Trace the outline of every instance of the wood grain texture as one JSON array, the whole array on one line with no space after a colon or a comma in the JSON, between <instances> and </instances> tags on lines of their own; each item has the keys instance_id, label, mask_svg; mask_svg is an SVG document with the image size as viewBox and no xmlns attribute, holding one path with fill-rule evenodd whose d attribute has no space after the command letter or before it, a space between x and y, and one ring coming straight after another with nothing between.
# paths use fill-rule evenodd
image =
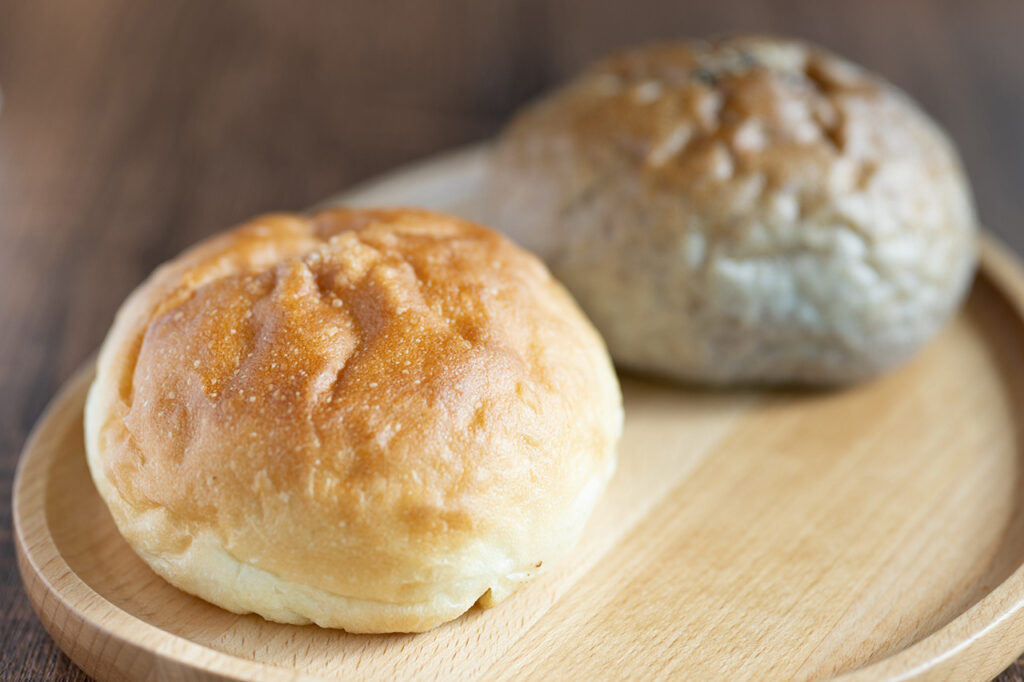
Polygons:
<instances>
[{"instance_id":1,"label":"wood grain texture","mask_svg":"<svg viewBox=\"0 0 1024 682\"><path fill-rule=\"evenodd\" d=\"M675 679L823 679L846 673L853 679L940 679L985 681L1016 655L1024 630L1024 522L1021 435L1016 424L1024 391L1024 271L1017 260L990 243L984 251L982 272L963 314L910 365L879 380L841 391L701 391L623 376L626 419L618 471L571 557L493 611L478 611L422 635L365 636L236 616L181 593L153 574L120 537L90 481L83 452L81 414L90 371L79 373L40 422L22 456L14 492L16 541L27 590L44 625L82 668L102 679L478 679L670 678ZM365 205L387 200L474 216L488 148L481 147L452 154L348 193L338 201Z\"/></svg>"},{"instance_id":2,"label":"wood grain texture","mask_svg":"<svg viewBox=\"0 0 1024 682\"><path fill-rule=\"evenodd\" d=\"M917 97L953 133L973 178L982 218L1018 250L1024 247L1024 235L1016 221L1024 208L1024 135L1024 65L1019 57L1019 31L1024 22L1024 4L1010 0L823 3L817 1L684 3L648 0L587 3L580 0L421 3L409 0L366 3L170 0L160 3L96 0L86 3L0 0L0 85L4 94L0 125L0 381L0 627L0 679L85 679L55 648L27 604L16 572L7 499L18 453L32 424L57 388L99 343L119 302L150 269L193 241L262 210L302 208L343 186L414 158L492 134L515 106L609 48L644 40L734 30L774 30L813 38L885 74Z\"/></svg>"}]
</instances>

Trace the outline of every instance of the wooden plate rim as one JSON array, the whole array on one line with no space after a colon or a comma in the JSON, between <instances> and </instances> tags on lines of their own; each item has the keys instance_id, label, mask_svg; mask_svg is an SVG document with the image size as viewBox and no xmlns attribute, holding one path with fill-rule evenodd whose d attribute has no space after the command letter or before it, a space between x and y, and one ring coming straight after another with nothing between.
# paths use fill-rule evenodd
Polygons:
<instances>
[{"instance_id":1,"label":"wooden plate rim","mask_svg":"<svg viewBox=\"0 0 1024 682\"><path fill-rule=\"evenodd\" d=\"M227 680L314 681L323 678L239 657L197 643L157 627L118 608L81 579L64 560L45 521L45 495L28 495L30 486L44 482L57 452L40 447L53 415L78 396L92 376L95 362L91 358L66 381L38 420L24 446L15 473L12 498L13 523L18 564L25 590L33 596L32 583L42 582L43 596L31 602L39 618L65 651L69 650L52 626L61 618L78 617L91 640L100 646L112 640L136 652L156 656L160 668L220 676ZM847 682L866 680L913 680L939 678L963 656L984 649L984 673L992 678L1016 658L1024 646L1024 564L978 602L932 634L886 658L835 678ZM1020 318L1024 320L1024 264L991 233L982 236L979 278L987 279ZM459 172L480 161L488 146L481 144L442 154L399 169L347 191L342 197L372 193L398 181L406 184ZM80 589L76 601L69 600L56 583L69 580ZM318 206L340 203L334 197Z\"/></svg>"}]
</instances>

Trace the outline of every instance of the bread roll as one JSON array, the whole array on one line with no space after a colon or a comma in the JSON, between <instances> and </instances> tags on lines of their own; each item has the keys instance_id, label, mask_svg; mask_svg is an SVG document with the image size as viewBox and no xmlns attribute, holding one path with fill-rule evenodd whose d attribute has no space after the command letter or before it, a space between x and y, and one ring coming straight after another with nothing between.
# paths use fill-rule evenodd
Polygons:
<instances>
[{"instance_id":1,"label":"bread roll","mask_svg":"<svg viewBox=\"0 0 1024 682\"><path fill-rule=\"evenodd\" d=\"M570 83L521 112L504 132L493 155L486 214L488 221L543 257L603 334L614 359L623 366L676 379L712 384L757 383L836 384L864 379L902 363L941 328L964 297L976 263L976 216L958 157L945 135L908 97L883 80L826 51L792 39L741 37L638 48L599 62Z\"/></svg>"},{"instance_id":2,"label":"bread roll","mask_svg":"<svg viewBox=\"0 0 1024 682\"><path fill-rule=\"evenodd\" d=\"M237 613L254 612L281 623L313 623L355 632L420 632L457 617L478 602L488 607L552 565L573 545L612 472L622 416L618 384L601 340L570 298L538 260L486 228L434 213L411 210L337 210L312 215L266 215L198 245L157 270L123 305L101 351L86 408L86 443L92 476L122 535L156 572L180 588Z\"/></svg>"}]
</instances>

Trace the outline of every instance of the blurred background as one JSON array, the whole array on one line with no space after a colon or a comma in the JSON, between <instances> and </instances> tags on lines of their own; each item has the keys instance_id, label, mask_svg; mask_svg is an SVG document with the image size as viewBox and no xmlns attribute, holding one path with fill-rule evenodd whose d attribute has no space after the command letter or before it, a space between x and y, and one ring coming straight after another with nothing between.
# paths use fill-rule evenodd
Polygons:
<instances>
[{"instance_id":1,"label":"blurred background","mask_svg":"<svg viewBox=\"0 0 1024 682\"><path fill-rule=\"evenodd\" d=\"M264 210L302 209L351 184L409 161L493 136L515 108L609 50L636 43L726 32L768 31L810 38L878 72L908 91L952 134L967 165L983 222L1020 252L1024 250L1024 136L1023 2L1016 0L935 1L891 0L773 2L633 0L589 2L582 0L383 0L375 2L200 0L0 1L0 337L0 633L0 679L86 679L49 641L21 592L12 547L9 500L11 477L26 434L58 386L99 344L120 301L152 268L202 237ZM1004 679L1023 679L1014 669Z\"/></svg>"}]
</instances>

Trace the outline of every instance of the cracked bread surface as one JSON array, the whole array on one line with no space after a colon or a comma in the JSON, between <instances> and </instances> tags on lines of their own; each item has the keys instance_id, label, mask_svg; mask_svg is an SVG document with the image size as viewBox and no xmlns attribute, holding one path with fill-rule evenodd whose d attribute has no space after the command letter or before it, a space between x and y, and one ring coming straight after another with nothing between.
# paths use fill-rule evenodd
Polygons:
<instances>
[{"instance_id":1,"label":"cracked bread surface","mask_svg":"<svg viewBox=\"0 0 1024 682\"><path fill-rule=\"evenodd\" d=\"M626 367L677 379L712 384L745 383L837 384L863 379L902 363L941 328L964 297L975 267L977 228L971 195L955 150L941 130L901 91L861 68L816 46L780 38L748 36L637 48L598 62L570 83L522 111L501 135L491 160L485 204L487 220L544 259L602 333L616 362Z\"/></svg>"},{"instance_id":2,"label":"cracked bread surface","mask_svg":"<svg viewBox=\"0 0 1024 682\"><path fill-rule=\"evenodd\" d=\"M122 534L155 571L177 586L234 612L255 612L277 622L318 624L358 632L421 631L456 617L478 602L490 606L554 563L573 545L613 469L622 416L618 384L601 339L542 263L490 229L426 211L333 209L310 216L269 214L202 243L157 270L123 305L102 348L86 408L86 442L91 473Z\"/></svg>"}]
</instances>

